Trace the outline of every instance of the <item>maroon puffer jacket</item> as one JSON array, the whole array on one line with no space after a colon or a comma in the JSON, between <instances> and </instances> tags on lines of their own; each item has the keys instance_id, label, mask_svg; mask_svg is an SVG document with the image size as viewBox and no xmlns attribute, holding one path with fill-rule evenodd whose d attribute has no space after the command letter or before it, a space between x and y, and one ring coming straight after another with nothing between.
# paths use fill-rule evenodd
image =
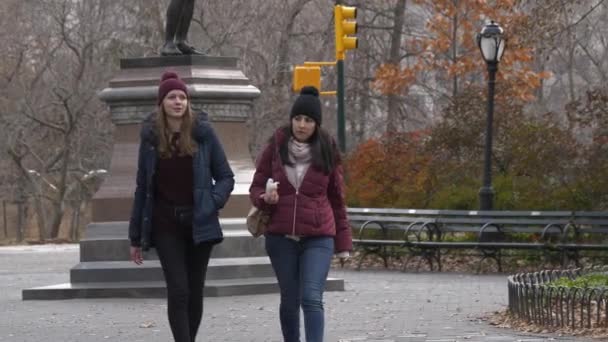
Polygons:
<instances>
[{"instance_id":1,"label":"maroon puffer jacket","mask_svg":"<svg viewBox=\"0 0 608 342\"><path fill-rule=\"evenodd\" d=\"M267 145L262 152L257 161L256 170L250 189L250 198L254 206L271 212L271 219L266 233L305 236L334 236L335 253L352 250L352 236L346 214L342 168L339 164L328 176L312 165L308 168L298 192L288 179L280 158L277 147L287 138L281 129L277 129L272 143ZM266 182L270 177L280 184L278 186L279 200L276 205L269 205L260 197L265 191Z\"/></svg>"}]
</instances>

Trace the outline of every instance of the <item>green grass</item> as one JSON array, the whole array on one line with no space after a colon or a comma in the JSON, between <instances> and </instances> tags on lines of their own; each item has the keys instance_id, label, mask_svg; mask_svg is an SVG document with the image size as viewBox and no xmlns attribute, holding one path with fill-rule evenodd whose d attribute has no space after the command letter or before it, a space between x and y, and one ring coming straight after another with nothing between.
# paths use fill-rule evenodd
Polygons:
<instances>
[{"instance_id":1,"label":"green grass","mask_svg":"<svg viewBox=\"0 0 608 342\"><path fill-rule=\"evenodd\" d=\"M568 287L568 288L575 287L583 288L592 287L608 287L608 274L602 273L592 273L572 279L565 277L560 278L555 281L551 282L550 285Z\"/></svg>"}]
</instances>

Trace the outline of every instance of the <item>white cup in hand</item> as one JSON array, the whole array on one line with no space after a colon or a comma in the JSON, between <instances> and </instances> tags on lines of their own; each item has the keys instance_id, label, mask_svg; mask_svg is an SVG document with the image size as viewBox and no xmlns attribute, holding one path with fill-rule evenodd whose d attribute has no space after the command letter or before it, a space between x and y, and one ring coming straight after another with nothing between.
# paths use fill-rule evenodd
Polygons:
<instances>
[{"instance_id":1,"label":"white cup in hand","mask_svg":"<svg viewBox=\"0 0 608 342\"><path fill-rule=\"evenodd\" d=\"M266 184L266 191L264 195L264 200L269 204L275 204L277 203L279 198L278 193L278 186L279 182L274 182L273 178L269 178Z\"/></svg>"},{"instance_id":2,"label":"white cup in hand","mask_svg":"<svg viewBox=\"0 0 608 342\"><path fill-rule=\"evenodd\" d=\"M273 182L275 181L271 178L270 177L267 181L266 186L266 193L270 193L278 190L278 186L279 182Z\"/></svg>"}]
</instances>

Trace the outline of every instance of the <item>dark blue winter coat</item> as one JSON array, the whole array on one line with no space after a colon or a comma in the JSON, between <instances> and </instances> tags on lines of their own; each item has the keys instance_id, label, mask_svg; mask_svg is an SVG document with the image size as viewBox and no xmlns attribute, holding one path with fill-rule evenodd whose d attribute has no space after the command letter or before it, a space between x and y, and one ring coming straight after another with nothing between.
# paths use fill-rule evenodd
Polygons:
<instances>
[{"instance_id":1,"label":"dark blue winter coat","mask_svg":"<svg viewBox=\"0 0 608 342\"><path fill-rule=\"evenodd\" d=\"M207 119L207 114L203 112L198 114L192 132L194 140L198 143L198 148L193 157L194 186L193 193L193 238L195 243L206 242L218 243L224 240L218 217L219 210L224 207L234 187L234 174L230 167L222 146L216 134ZM138 161L138 166L133 206L129 226L129 237L131 246L141 247L144 251L151 247L152 213L154 209L154 175L156 170L158 141L155 129L155 121L156 113L152 113L142 123Z\"/></svg>"}]
</instances>

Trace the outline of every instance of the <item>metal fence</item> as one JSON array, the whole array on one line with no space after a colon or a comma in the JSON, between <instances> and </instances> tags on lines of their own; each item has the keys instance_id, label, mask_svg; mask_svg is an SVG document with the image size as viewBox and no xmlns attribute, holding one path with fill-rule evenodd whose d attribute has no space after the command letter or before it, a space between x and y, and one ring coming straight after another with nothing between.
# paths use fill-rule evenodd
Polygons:
<instances>
[{"instance_id":1,"label":"metal fence","mask_svg":"<svg viewBox=\"0 0 608 342\"><path fill-rule=\"evenodd\" d=\"M551 282L563 277L574 279L589 273L608 273L608 266L596 266L592 267L563 270L548 270L531 273L522 273L510 276L508 278L509 311L518 318L534 324L545 326L568 327L576 329L603 327L608 327L608 288L573 287L554 286Z\"/></svg>"}]
</instances>

